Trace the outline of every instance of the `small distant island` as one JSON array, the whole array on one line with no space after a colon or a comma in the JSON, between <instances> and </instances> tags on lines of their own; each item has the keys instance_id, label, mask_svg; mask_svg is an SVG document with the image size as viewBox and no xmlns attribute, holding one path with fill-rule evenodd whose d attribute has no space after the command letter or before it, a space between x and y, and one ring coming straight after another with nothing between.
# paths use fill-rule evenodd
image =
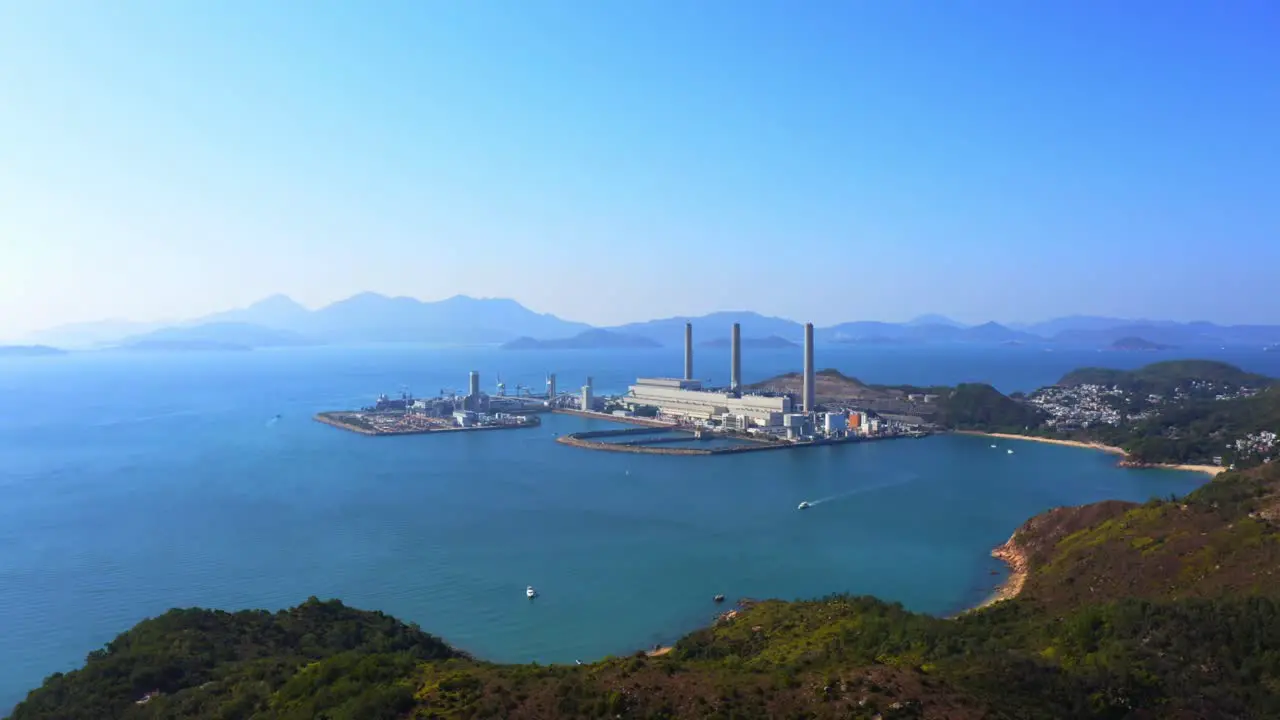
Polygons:
<instances>
[{"instance_id":1,"label":"small distant island","mask_svg":"<svg viewBox=\"0 0 1280 720\"><path fill-rule=\"evenodd\" d=\"M598 329L588 330L568 338L541 340L530 337L521 337L501 345L501 349L508 350L565 350L635 348L654 348L661 347L660 343L646 337Z\"/></svg>"},{"instance_id":2,"label":"small distant island","mask_svg":"<svg viewBox=\"0 0 1280 720\"><path fill-rule=\"evenodd\" d=\"M260 348L305 346L316 344L313 340L297 333L234 322L219 322L187 327L171 327L125 338L115 346L119 349L137 351L244 351Z\"/></svg>"},{"instance_id":3,"label":"small distant island","mask_svg":"<svg viewBox=\"0 0 1280 720\"><path fill-rule=\"evenodd\" d=\"M743 348L752 349L775 349L798 348L799 344L776 335L771 335L766 337L741 338L740 343ZM700 343L699 347L722 349L729 348L731 344L730 338L720 338Z\"/></svg>"},{"instance_id":4,"label":"small distant island","mask_svg":"<svg viewBox=\"0 0 1280 720\"><path fill-rule=\"evenodd\" d=\"M35 357L65 355L68 351L53 347L41 345L14 345L10 346L0 346L0 357Z\"/></svg>"},{"instance_id":5,"label":"small distant island","mask_svg":"<svg viewBox=\"0 0 1280 720\"><path fill-rule=\"evenodd\" d=\"M1118 339L1109 345L1107 349L1118 351L1158 351L1174 349L1177 347L1150 341L1140 337L1132 336Z\"/></svg>"},{"instance_id":6,"label":"small distant island","mask_svg":"<svg viewBox=\"0 0 1280 720\"><path fill-rule=\"evenodd\" d=\"M117 349L132 352L206 352L210 351L223 352L240 352L253 350L251 346L235 343L200 340L142 340L137 342L121 346Z\"/></svg>"}]
</instances>

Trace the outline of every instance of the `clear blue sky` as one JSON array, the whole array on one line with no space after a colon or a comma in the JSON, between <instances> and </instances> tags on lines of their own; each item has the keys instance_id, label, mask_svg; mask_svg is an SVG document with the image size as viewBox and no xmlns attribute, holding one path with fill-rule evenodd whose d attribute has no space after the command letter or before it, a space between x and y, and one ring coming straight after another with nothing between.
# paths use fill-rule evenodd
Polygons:
<instances>
[{"instance_id":1,"label":"clear blue sky","mask_svg":"<svg viewBox=\"0 0 1280 720\"><path fill-rule=\"evenodd\" d=\"M1074 313L1280 323L1280 6L1273 2L1024 2L492 2L4 2L0 3L0 337L72 320L191 317L283 292L312 307L364 290L434 299L458 293L513 297L535 309L597 324L739 307L824 323L854 319L901 319L932 310L967 320L1029 320Z\"/></svg>"}]
</instances>

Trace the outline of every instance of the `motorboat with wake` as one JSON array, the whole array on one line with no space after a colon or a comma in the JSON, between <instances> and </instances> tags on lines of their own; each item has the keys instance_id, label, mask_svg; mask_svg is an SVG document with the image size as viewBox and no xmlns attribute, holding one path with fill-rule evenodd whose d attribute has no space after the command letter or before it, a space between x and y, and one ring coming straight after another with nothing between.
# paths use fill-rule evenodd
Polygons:
<instances>
[{"instance_id":1,"label":"motorboat with wake","mask_svg":"<svg viewBox=\"0 0 1280 720\"><path fill-rule=\"evenodd\" d=\"M803 501L799 504L797 509L802 510L811 507L810 503L806 501Z\"/></svg>"},{"instance_id":2,"label":"motorboat with wake","mask_svg":"<svg viewBox=\"0 0 1280 720\"><path fill-rule=\"evenodd\" d=\"M526 594L529 599L535 598L538 594L536 590L535 590L533 586L527 586Z\"/></svg>"}]
</instances>

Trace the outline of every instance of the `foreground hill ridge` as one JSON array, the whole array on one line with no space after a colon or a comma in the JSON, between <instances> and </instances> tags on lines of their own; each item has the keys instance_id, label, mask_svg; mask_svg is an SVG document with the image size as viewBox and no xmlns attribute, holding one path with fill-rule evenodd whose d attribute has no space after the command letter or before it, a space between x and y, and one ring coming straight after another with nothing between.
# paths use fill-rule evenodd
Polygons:
<instances>
[{"instance_id":1,"label":"foreground hill ridge","mask_svg":"<svg viewBox=\"0 0 1280 720\"><path fill-rule=\"evenodd\" d=\"M1029 574L1018 596L949 620L909 612L900 606L867 597L836 596L805 602L748 602L712 625L683 637L665 656L608 658L585 666L496 665L474 659L410 624L317 598L280 612L177 609L136 626L88 657L83 669L53 676L16 708L12 718L482 718L610 717L1023 718L1261 718L1280 714L1280 584L1275 577L1280 559L1280 466L1223 474L1187 497L1140 504L1111 502L1047 511L1024 524L1011 539Z\"/></svg>"}]
</instances>

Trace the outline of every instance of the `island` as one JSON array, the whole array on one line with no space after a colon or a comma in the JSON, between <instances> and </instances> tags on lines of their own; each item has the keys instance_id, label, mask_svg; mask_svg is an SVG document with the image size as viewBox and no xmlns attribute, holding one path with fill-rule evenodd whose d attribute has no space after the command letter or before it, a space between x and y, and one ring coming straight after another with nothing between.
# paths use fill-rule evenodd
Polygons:
<instances>
[{"instance_id":1,"label":"island","mask_svg":"<svg viewBox=\"0 0 1280 720\"><path fill-rule=\"evenodd\" d=\"M1140 337L1132 336L1118 339L1109 345L1107 349L1121 351L1162 351L1176 348L1176 346L1163 344L1149 341Z\"/></svg>"},{"instance_id":2,"label":"island","mask_svg":"<svg viewBox=\"0 0 1280 720\"><path fill-rule=\"evenodd\" d=\"M661 344L647 337L598 329L588 330L568 338L541 340L529 337L521 337L501 345L501 349L508 350L572 350L595 349L613 349L624 348L633 349L661 347Z\"/></svg>"},{"instance_id":3,"label":"island","mask_svg":"<svg viewBox=\"0 0 1280 720\"><path fill-rule=\"evenodd\" d=\"M740 347L747 349L778 349L799 348L799 344L776 335L772 335L765 337L740 338ZM699 347L719 349L726 349L731 347L731 338L720 338L700 343Z\"/></svg>"},{"instance_id":4,"label":"island","mask_svg":"<svg viewBox=\"0 0 1280 720\"><path fill-rule=\"evenodd\" d=\"M495 664L473 657L434 635L386 615L314 598L280 611L177 609L143 621L87 656L83 668L51 675L13 710L12 720L79 718L362 718L625 718L782 717L953 720L988 718L1264 718L1280 714L1280 656L1274 649L1280 623L1280 463L1224 474L1187 496L1138 504L1114 501L1050 510L1029 520L993 551L1012 571L987 603L949 619L919 614L873 597L842 595L797 602L741 600L730 610L716 613L708 624L667 647L567 666Z\"/></svg>"},{"instance_id":5,"label":"island","mask_svg":"<svg viewBox=\"0 0 1280 720\"><path fill-rule=\"evenodd\" d=\"M121 345L116 349L131 352L241 352L253 350L251 346L242 344L207 340L141 340L125 345Z\"/></svg>"},{"instance_id":6,"label":"island","mask_svg":"<svg viewBox=\"0 0 1280 720\"><path fill-rule=\"evenodd\" d=\"M11 357L40 357L65 355L68 351L58 348L41 345L7 345L5 346L0 346L0 358Z\"/></svg>"}]
</instances>

